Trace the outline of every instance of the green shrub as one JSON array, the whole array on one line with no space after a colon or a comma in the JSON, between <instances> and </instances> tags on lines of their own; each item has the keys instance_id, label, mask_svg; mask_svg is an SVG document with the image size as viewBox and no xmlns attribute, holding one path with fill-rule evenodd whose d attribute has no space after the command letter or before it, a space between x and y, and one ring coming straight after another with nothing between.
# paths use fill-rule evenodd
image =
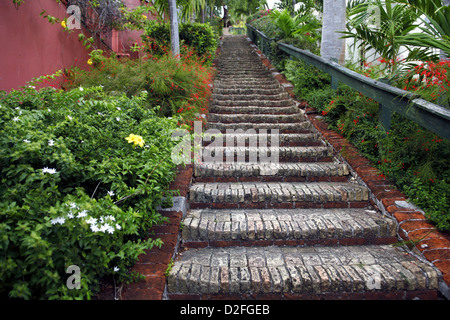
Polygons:
<instances>
[{"instance_id":1,"label":"green shrub","mask_svg":"<svg viewBox=\"0 0 450 320\"><path fill-rule=\"evenodd\" d=\"M130 98L139 94L143 91L147 91L147 98L143 103L151 109L158 105L156 111L159 116L171 117L180 116L180 124L191 125L193 121L198 120L204 121L203 115L207 113L208 102L211 92L209 85L212 74L212 69L203 65L191 52L177 60L170 55L165 55L160 58L150 59L146 57L136 60L120 61L114 58L107 59L98 64L92 69L88 71L77 69L68 75L65 83L68 88L102 86L104 91L112 95L120 95L124 93Z\"/></svg>"},{"instance_id":2,"label":"green shrub","mask_svg":"<svg viewBox=\"0 0 450 320\"><path fill-rule=\"evenodd\" d=\"M411 201L422 209L429 221L442 231L450 231L450 205L448 191L450 187L450 171L449 167L450 151L450 142L439 137L416 124L394 113L391 128L388 134L384 132L378 122L379 114L379 107L377 103L345 85L340 84L335 92L330 89L329 78L321 72L300 62L289 60L285 62L287 79L293 83L295 92L298 97L308 101L309 106L316 108L328 123L330 128L344 136L367 158L379 169L379 175L392 181Z\"/></svg>"},{"instance_id":3,"label":"green shrub","mask_svg":"<svg viewBox=\"0 0 450 320\"><path fill-rule=\"evenodd\" d=\"M323 72L316 68L306 63L301 60L289 60L285 62L285 71L283 72L287 79L289 81L294 84L294 92L297 97L301 98L305 97L308 93L312 92L318 89L329 88L331 83L331 77L327 73Z\"/></svg>"},{"instance_id":4,"label":"green shrub","mask_svg":"<svg viewBox=\"0 0 450 320\"><path fill-rule=\"evenodd\" d=\"M1 179L0 198L0 245L2 253L0 257L0 296L4 298L39 299L87 299L97 292L100 279L105 276L115 275L117 281L130 281L136 278L128 270L144 250L161 245L160 239L147 238L149 228L164 220L155 208L161 204L167 187L173 178L175 166L170 159L173 143L170 138L170 132L177 127L176 121L157 117L154 110L145 107L145 93L129 98L125 96L108 96L98 87L57 92L53 89L43 89L39 92L32 88L0 94L0 175ZM73 264L80 268L81 288L69 290L65 282L69 280L67 268ZM142 144L129 143L126 139L131 133L143 138Z\"/></svg>"},{"instance_id":5,"label":"green shrub","mask_svg":"<svg viewBox=\"0 0 450 320\"><path fill-rule=\"evenodd\" d=\"M193 23L183 23L179 25L179 33L181 52L183 54L189 51L194 51L198 57L201 57L209 66L212 62L217 48L217 37L212 28L209 24ZM156 21L151 21L145 29L142 38L147 52L156 57L160 57L166 54L170 51L171 44L170 39L170 25L167 23L160 23Z\"/></svg>"},{"instance_id":6,"label":"green shrub","mask_svg":"<svg viewBox=\"0 0 450 320\"><path fill-rule=\"evenodd\" d=\"M208 61L213 61L210 59L214 56L217 46L217 40L212 28L209 24L193 23L185 24L181 24L179 34L185 45L195 49L196 54L201 57L207 57Z\"/></svg>"}]
</instances>

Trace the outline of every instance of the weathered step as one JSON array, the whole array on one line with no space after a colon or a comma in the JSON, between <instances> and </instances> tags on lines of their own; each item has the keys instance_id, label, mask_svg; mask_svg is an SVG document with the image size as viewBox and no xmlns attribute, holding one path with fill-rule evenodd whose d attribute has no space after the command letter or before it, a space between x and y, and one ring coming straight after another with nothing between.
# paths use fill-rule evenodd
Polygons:
<instances>
[{"instance_id":1,"label":"weathered step","mask_svg":"<svg viewBox=\"0 0 450 320\"><path fill-rule=\"evenodd\" d=\"M218 94L224 94L231 95L229 94L238 95L251 95L255 94L262 95L276 95L280 93L281 92L281 88L270 89L250 88L233 88L229 89L223 88L215 88L214 92Z\"/></svg>"},{"instance_id":2,"label":"weathered step","mask_svg":"<svg viewBox=\"0 0 450 320\"><path fill-rule=\"evenodd\" d=\"M353 183L333 182L268 182L264 183L260 182L240 182L238 183L196 183L191 186L189 190L190 194L190 205L192 209L201 208L256 208L260 209L269 208L282 208L286 209L295 208L359 208L368 206L369 190L365 187Z\"/></svg>"},{"instance_id":3,"label":"weathered step","mask_svg":"<svg viewBox=\"0 0 450 320\"><path fill-rule=\"evenodd\" d=\"M293 247L269 246L265 247L238 247L190 249L182 253L175 262L168 278L168 288L169 298L176 298L178 294L190 294L211 299L215 297L256 298L269 294L278 294L278 298L291 299L311 298L311 295L341 294L345 297L367 293L378 294L380 298L385 295L393 299L436 298L440 274L436 269L406 253L402 249L386 245L365 245L367 246Z\"/></svg>"},{"instance_id":4,"label":"weathered step","mask_svg":"<svg viewBox=\"0 0 450 320\"><path fill-rule=\"evenodd\" d=\"M203 147L202 152L204 163L210 163L215 162L222 163L231 161L232 162L264 163L295 162L312 162L316 161L325 162L330 162L333 155L331 149L325 146L290 147L252 147L228 147L224 142L222 147L219 140L207 146Z\"/></svg>"},{"instance_id":5,"label":"weathered step","mask_svg":"<svg viewBox=\"0 0 450 320\"><path fill-rule=\"evenodd\" d=\"M222 79L217 78L214 82L214 85L220 85L228 87L232 87L234 86L238 87L247 86L266 86L271 85L275 87L280 86L278 82L274 79L265 77L267 78L262 79L244 78L239 79L221 78Z\"/></svg>"},{"instance_id":6,"label":"weathered step","mask_svg":"<svg viewBox=\"0 0 450 320\"><path fill-rule=\"evenodd\" d=\"M245 113L250 114L291 114L300 113L298 108L294 103L290 106L267 107L255 106L240 106L236 107L228 106L219 106L212 104L209 108L209 113L230 114L241 114Z\"/></svg>"},{"instance_id":7,"label":"weathered step","mask_svg":"<svg viewBox=\"0 0 450 320\"><path fill-rule=\"evenodd\" d=\"M226 123L247 122L270 123L298 123L305 120L303 114L298 113L286 115L280 114L275 115L273 114L225 114L209 113L207 117L208 117L208 121Z\"/></svg>"},{"instance_id":8,"label":"weathered step","mask_svg":"<svg viewBox=\"0 0 450 320\"><path fill-rule=\"evenodd\" d=\"M285 99L273 100L267 99L263 97L258 98L260 99L254 100L250 102L247 100L214 100L212 104L214 105L221 106L248 106L251 102L251 105L266 106L290 106L294 103L293 102L292 100L287 98Z\"/></svg>"},{"instance_id":9,"label":"weathered step","mask_svg":"<svg viewBox=\"0 0 450 320\"><path fill-rule=\"evenodd\" d=\"M214 84L214 89L275 89L279 90L280 86L278 82L272 81L258 81L252 82L254 81L248 81L237 83L234 81L227 82L223 81L215 81Z\"/></svg>"},{"instance_id":10,"label":"weathered step","mask_svg":"<svg viewBox=\"0 0 450 320\"><path fill-rule=\"evenodd\" d=\"M218 143L224 146L232 147L236 146L241 147L246 147L250 146L259 147L265 146L269 147L310 146L322 146L323 142L319 138L319 134L315 133L291 134L277 134L272 135L270 131L263 133L261 130L258 134L255 129L248 129L247 131L230 129L224 134L208 136L206 134L202 142L204 146L211 144L211 141L215 141L219 138Z\"/></svg>"},{"instance_id":11,"label":"weathered step","mask_svg":"<svg viewBox=\"0 0 450 320\"><path fill-rule=\"evenodd\" d=\"M259 181L264 182L317 182L321 181L338 182L346 182L349 174L348 166L346 164L329 162L315 162L311 163L280 163L276 164L270 163L259 163L251 164L247 163L215 164L195 164L194 171L195 182L247 182L251 181L255 182Z\"/></svg>"},{"instance_id":12,"label":"weathered step","mask_svg":"<svg viewBox=\"0 0 450 320\"><path fill-rule=\"evenodd\" d=\"M247 101L252 100L250 101L259 100L283 100L291 98L287 92L282 92L278 91L277 93L273 94L248 94L250 93L244 94L222 94L216 93L212 94L212 99L215 100L228 100Z\"/></svg>"},{"instance_id":13,"label":"weathered step","mask_svg":"<svg viewBox=\"0 0 450 320\"><path fill-rule=\"evenodd\" d=\"M311 123L307 121L303 121L298 123L258 123L242 122L228 123L224 123L209 121L206 125L206 129L216 129L224 133L227 130L236 130L241 129L245 131L250 129L259 130L263 129L272 130L278 129L280 133L307 133L311 128Z\"/></svg>"},{"instance_id":14,"label":"weathered step","mask_svg":"<svg viewBox=\"0 0 450 320\"><path fill-rule=\"evenodd\" d=\"M383 216L374 210L354 209L253 209L222 210L201 209L197 210L190 210L183 221L183 228L182 233L183 247L190 247L220 244L215 241L227 241L229 246L243 245L247 246L252 241L261 241L261 244L270 245L274 244L281 245L287 244L296 245L316 245L322 242L328 245L381 244L393 243L397 242L396 233L396 222L392 219ZM300 240L295 242L287 240Z\"/></svg>"},{"instance_id":15,"label":"weathered step","mask_svg":"<svg viewBox=\"0 0 450 320\"><path fill-rule=\"evenodd\" d=\"M271 73L266 69L261 68L241 69L236 69L236 67L231 67L228 69L222 68L218 68L218 74L222 76L229 76L234 77L243 76L250 77L254 75L268 77Z\"/></svg>"}]
</instances>

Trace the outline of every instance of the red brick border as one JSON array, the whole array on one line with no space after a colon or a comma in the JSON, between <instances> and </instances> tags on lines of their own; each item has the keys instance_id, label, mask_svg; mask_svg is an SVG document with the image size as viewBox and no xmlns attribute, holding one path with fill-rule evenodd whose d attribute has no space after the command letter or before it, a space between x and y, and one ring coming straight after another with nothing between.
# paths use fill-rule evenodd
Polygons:
<instances>
[{"instance_id":1,"label":"red brick border","mask_svg":"<svg viewBox=\"0 0 450 320\"><path fill-rule=\"evenodd\" d=\"M429 223L422 212L412 209L408 209L402 208L396 205L396 201L407 201L407 197L401 192L390 182L379 176L377 169L372 166L369 160L362 156L354 146L341 135L333 131L328 129L328 124L319 118L315 110L308 108L305 102L301 101L299 106L305 109L305 113L308 120L312 123L316 130L320 132L325 140L332 146L337 154L345 148L345 152L341 156L356 173L359 178L368 186L371 191L371 202L384 213L396 219L398 223L398 237L400 241L420 241L409 246L412 251L419 256L430 262L442 272L443 279L450 288L450 235L439 231L435 230L433 225ZM296 99L293 89L293 85L289 82L283 74L279 73L274 76L290 95L294 99ZM259 49L255 50L260 56L263 63L268 69L276 70L275 68Z\"/></svg>"},{"instance_id":2,"label":"red brick border","mask_svg":"<svg viewBox=\"0 0 450 320\"><path fill-rule=\"evenodd\" d=\"M165 211L163 210L159 212L170 220L166 223L152 228L153 238L159 238L163 241L163 245L159 248L155 247L141 255L131 271L135 271L145 276L145 281L130 284L124 287L120 298L123 300L163 300L166 283L165 273L171 260L174 256L179 240L179 231L180 225L183 215L183 211ZM185 197L188 193L193 171L193 165L188 165L184 168L179 165L177 176L170 186L170 190L180 190L180 197Z\"/></svg>"}]
</instances>

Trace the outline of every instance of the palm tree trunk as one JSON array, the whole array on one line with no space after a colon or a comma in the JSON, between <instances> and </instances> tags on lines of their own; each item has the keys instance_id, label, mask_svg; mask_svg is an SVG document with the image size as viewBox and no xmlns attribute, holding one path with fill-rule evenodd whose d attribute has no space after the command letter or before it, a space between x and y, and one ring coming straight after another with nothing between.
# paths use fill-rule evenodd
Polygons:
<instances>
[{"instance_id":1,"label":"palm tree trunk","mask_svg":"<svg viewBox=\"0 0 450 320\"><path fill-rule=\"evenodd\" d=\"M179 39L178 18L177 11L176 0L168 0L169 8L170 25L171 35L171 43L172 55L176 57L177 56L179 56L180 52Z\"/></svg>"},{"instance_id":2,"label":"palm tree trunk","mask_svg":"<svg viewBox=\"0 0 450 320\"><path fill-rule=\"evenodd\" d=\"M342 64L345 62L345 39L339 39L342 35L336 31L346 31L346 0L324 0L323 7L323 21L321 47L321 55L323 58L335 60Z\"/></svg>"},{"instance_id":3,"label":"palm tree trunk","mask_svg":"<svg viewBox=\"0 0 450 320\"><path fill-rule=\"evenodd\" d=\"M449 58L448 57L442 49L440 51L440 58L441 60L445 60ZM450 0L443 0L443 6L449 6L450 4Z\"/></svg>"}]
</instances>

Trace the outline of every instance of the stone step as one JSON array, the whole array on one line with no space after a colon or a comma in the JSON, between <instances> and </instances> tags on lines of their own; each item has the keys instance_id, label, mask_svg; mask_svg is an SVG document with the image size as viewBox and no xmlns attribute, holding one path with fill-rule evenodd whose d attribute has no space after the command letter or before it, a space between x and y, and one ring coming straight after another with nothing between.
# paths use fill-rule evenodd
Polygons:
<instances>
[{"instance_id":1,"label":"stone step","mask_svg":"<svg viewBox=\"0 0 450 320\"><path fill-rule=\"evenodd\" d=\"M254 75L267 77L272 73L265 68L258 67L256 66L252 68L240 68L236 69L236 68L237 67L233 66L229 68L218 68L218 74L222 76L228 76L228 75L233 77L242 76L250 77Z\"/></svg>"},{"instance_id":2,"label":"stone step","mask_svg":"<svg viewBox=\"0 0 450 320\"><path fill-rule=\"evenodd\" d=\"M216 129L224 133L227 130L236 130L241 129L245 131L251 129L257 130L258 131L262 129L273 130L279 130L279 133L298 133L309 133L311 128L311 123L307 121L303 121L298 123L257 123L243 122L227 123L223 123L211 121L206 123L206 129Z\"/></svg>"},{"instance_id":3,"label":"stone step","mask_svg":"<svg viewBox=\"0 0 450 320\"><path fill-rule=\"evenodd\" d=\"M295 114L300 112L298 108L294 103L290 106L267 107L255 106L239 106L235 107L229 106L219 106L212 104L209 108L209 113L228 114L245 114L243 113L250 114Z\"/></svg>"},{"instance_id":4,"label":"stone step","mask_svg":"<svg viewBox=\"0 0 450 320\"><path fill-rule=\"evenodd\" d=\"M394 291L398 292L397 300L425 296L427 291L437 291L440 274L434 267L418 260L401 249L387 245L365 245L363 246L291 247L270 246L264 247L233 247L219 248L211 247L186 250L175 261L168 278L168 294L173 300L179 294L198 296L204 295L210 299L233 295L238 298L247 299L268 296L276 294L283 299L294 299L311 298L311 294L321 296L340 293L351 295L375 293L392 297Z\"/></svg>"},{"instance_id":5,"label":"stone step","mask_svg":"<svg viewBox=\"0 0 450 320\"><path fill-rule=\"evenodd\" d=\"M213 93L211 98L215 101L220 100L246 101L263 100L283 100L291 98L287 92L280 92L280 91L274 94L235 94L237 93L229 94L225 94Z\"/></svg>"},{"instance_id":6,"label":"stone step","mask_svg":"<svg viewBox=\"0 0 450 320\"><path fill-rule=\"evenodd\" d=\"M256 100L248 101L250 100L214 100L212 104L216 106L248 106L249 104L263 107L264 106L290 106L294 103L293 102L290 98L275 100L265 99L264 97L260 97L260 99Z\"/></svg>"},{"instance_id":7,"label":"stone step","mask_svg":"<svg viewBox=\"0 0 450 320\"><path fill-rule=\"evenodd\" d=\"M259 181L264 182L317 182L321 181L336 182L345 182L348 180L349 170L347 164L339 164L331 162L295 163L280 163L276 164L270 163L258 163L254 164L238 163L224 164L195 164L194 171L195 182L247 182L251 181L255 182Z\"/></svg>"},{"instance_id":8,"label":"stone step","mask_svg":"<svg viewBox=\"0 0 450 320\"><path fill-rule=\"evenodd\" d=\"M280 85L277 81L277 80L271 78L257 79L249 78L233 79L227 78L217 78L217 76L214 82L214 86L219 85L219 84L226 87L230 87L235 86L239 87L246 86L264 86L271 85L275 87L280 87Z\"/></svg>"},{"instance_id":9,"label":"stone step","mask_svg":"<svg viewBox=\"0 0 450 320\"><path fill-rule=\"evenodd\" d=\"M214 245L216 241L228 241L228 245L234 246L239 245L249 245L248 242L261 240L265 244L286 244L288 240L301 240L297 242L289 242L295 245L317 245L320 240L328 239L327 243L335 245L370 244L384 244L397 242L396 233L396 222L392 219L383 216L374 210L354 209L255 209L220 210L200 209L198 210L190 210L183 221L182 237L183 247L190 247L204 245ZM196 242L190 245L186 242Z\"/></svg>"},{"instance_id":10,"label":"stone step","mask_svg":"<svg viewBox=\"0 0 450 320\"><path fill-rule=\"evenodd\" d=\"M215 81L214 84L214 89L246 89L244 90L251 89L275 89L279 90L280 86L276 81L249 81L241 82L237 83L236 81L228 81L230 82L222 81Z\"/></svg>"},{"instance_id":11,"label":"stone step","mask_svg":"<svg viewBox=\"0 0 450 320\"><path fill-rule=\"evenodd\" d=\"M196 183L191 186L189 190L190 196L190 205L192 209L202 208L223 209L227 208L231 209L244 208L266 209L279 208L287 209L294 208L360 208L368 206L369 194L369 190L365 187L352 183L332 182L240 182L238 183Z\"/></svg>"},{"instance_id":12,"label":"stone step","mask_svg":"<svg viewBox=\"0 0 450 320\"><path fill-rule=\"evenodd\" d=\"M269 123L298 123L305 120L305 117L299 113L286 115L280 114L275 115L273 114L227 114L209 113L207 117L208 121L224 123L248 122Z\"/></svg>"},{"instance_id":13,"label":"stone step","mask_svg":"<svg viewBox=\"0 0 450 320\"><path fill-rule=\"evenodd\" d=\"M258 134L255 129L249 129L245 131L234 130L230 129L227 133L218 135L204 136L203 145L207 146L217 139L220 146L221 145L231 147L246 147L250 146L259 147L265 146L266 147L274 147L314 146L322 146L323 142L319 138L319 134L315 133L291 134L271 134L271 130L263 133L261 129Z\"/></svg>"},{"instance_id":14,"label":"stone step","mask_svg":"<svg viewBox=\"0 0 450 320\"><path fill-rule=\"evenodd\" d=\"M226 161L230 162L266 163L273 162L277 163L284 162L312 162L316 161L325 162L332 162L333 153L331 149L325 146L288 147L258 147L254 146L248 147L228 147L224 141L222 145L219 140L202 148L203 161L206 163L210 163L214 162L223 163Z\"/></svg>"},{"instance_id":15,"label":"stone step","mask_svg":"<svg viewBox=\"0 0 450 320\"><path fill-rule=\"evenodd\" d=\"M252 95L256 94L261 95L276 95L282 92L280 86L279 88L271 89L249 88L234 88L230 89L222 88L215 88L214 92L218 94L231 95L229 94L244 95Z\"/></svg>"}]
</instances>

